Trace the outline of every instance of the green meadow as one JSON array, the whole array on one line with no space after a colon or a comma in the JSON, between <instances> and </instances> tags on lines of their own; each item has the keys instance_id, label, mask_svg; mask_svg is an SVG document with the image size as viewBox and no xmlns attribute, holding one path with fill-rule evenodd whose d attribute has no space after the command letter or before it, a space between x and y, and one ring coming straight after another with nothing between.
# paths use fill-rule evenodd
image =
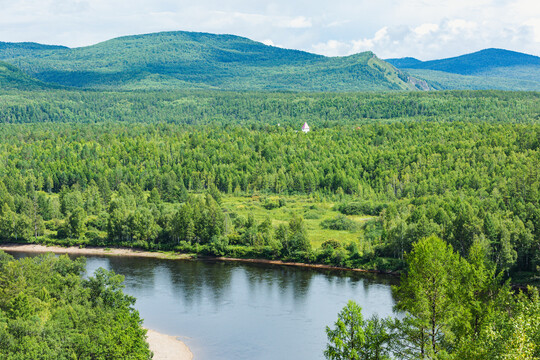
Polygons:
<instances>
[{"instance_id":1,"label":"green meadow","mask_svg":"<svg viewBox=\"0 0 540 360\"><path fill-rule=\"evenodd\" d=\"M346 216L358 225L357 229L351 231L345 230L335 230L323 228L321 224L324 220L329 220L335 218L341 214L334 207L336 203L331 201L321 201L306 195L274 196L255 195L251 196L230 196L224 197L222 204L223 208L230 214L236 214L246 218L251 214L257 222L261 222L268 218L271 220L273 226L276 227L281 224L287 224L294 213L303 217L307 230L308 237L314 249L320 247L322 243L330 239L339 241L345 245L351 242L357 242L359 246L363 245L364 226L368 221L377 219L377 217L366 215L358 215ZM265 208L265 203L278 203L280 199L285 200L285 205L270 210Z\"/></svg>"}]
</instances>

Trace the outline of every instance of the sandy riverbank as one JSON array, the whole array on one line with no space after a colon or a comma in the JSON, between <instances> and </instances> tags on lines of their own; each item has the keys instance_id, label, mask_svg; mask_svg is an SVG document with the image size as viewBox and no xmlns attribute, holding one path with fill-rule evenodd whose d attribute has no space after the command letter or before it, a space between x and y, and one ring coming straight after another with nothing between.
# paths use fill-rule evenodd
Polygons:
<instances>
[{"instance_id":1,"label":"sandy riverbank","mask_svg":"<svg viewBox=\"0 0 540 360\"><path fill-rule=\"evenodd\" d=\"M72 246L74 247L49 246L33 244L4 244L0 246L0 250L39 253L44 253L51 252L57 254L89 255L103 255L112 256L157 258L168 259L190 259L191 256L184 254L178 254L154 252L136 250L128 248L110 248L84 247L83 248Z\"/></svg>"},{"instance_id":2,"label":"sandy riverbank","mask_svg":"<svg viewBox=\"0 0 540 360\"><path fill-rule=\"evenodd\" d=\"M162 334L150 329L147 329L147 341L150 347L150 349L154 354L153 360L193 360L193 355L187 345L174 336Z\"/></svg>"}]
</instances>

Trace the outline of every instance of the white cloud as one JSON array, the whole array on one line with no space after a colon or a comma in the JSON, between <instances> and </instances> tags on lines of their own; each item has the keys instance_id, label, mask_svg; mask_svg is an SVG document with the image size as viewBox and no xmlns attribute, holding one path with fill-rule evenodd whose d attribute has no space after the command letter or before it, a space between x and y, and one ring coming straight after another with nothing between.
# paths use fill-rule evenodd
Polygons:
<instances>
[{"instance_id":1,"label":"white cloud","mask_svg":"<svg viewBox=\"0 0 540 360\"><path fill-rule=\"evenodd\" d=\"M388 35L388 27L383 27L382 29L378 30L375 34L373 38L369 39L363 39L352 41L352 45L351 49L352 53L355 53L372 49L376 44L383 42L387 43L390 39Z\"/></svg>"},{"instance_id":2,"label":"white cloud","mask_svg":"<svg viewBox=\"0 0 540 360\"><path fill-rule=\"evenodd\" d=\"M534 42L540 43L540 16L539 18L535 18L527 20L524 24L531 27L534 34Z\"/></svg>"},{"instance_id":3,"label":"white cloud","mask_svg":"<svg viewBox=\"0 0 540 360\"><path fill-rule=\"evenodd\" d=\"M439 30L439 24L426 23L421 25L414 28L414 31L417 35L422 36L427 35L436 31Z\"/></svg>"},{"instance_id":4,"label":"white cloud","mask_svg":"<svg viewBox=\"0 0 540 360\"><path fill-rule=\"evenodd\" d=\"M451 31L453 34L457 34L464 33L464 32L469 33L477 29L478 25L476 22L463 20L464 19L456 19L448 21L445 25L447 29Z\"/></svg>"},{"instance_id":5,"label":"white cloud","mask_svg":"<svg viewBox=\"0 0 540 360\"><path fill-rule=\"evenodd\" d=\"M286 20L280 24L282 27L291 28L308 28L312 27L312 23L310 19L308 19L303 16L299 16L289 20Z\"/></svg>"},{"instance_id":6,"label":"white cloud","mask_svg":"<svg viewBox=\"0 0 540 360\"><path fill-rule=\"evenodd\" d=\"M270 39L264 39L266 40L262 40L261 42L266 45L271 46L275 46L274 42Z\"/></svg>"},{"instance_id":7,"label":"white cloud","mask_svg":"<svg viewBox=\"0 0 540 360\"><path fill-rule=\"evenodd\" d=\"M328 56L342 56L351 53L351 47L349 43L339 41L335 40L329 40L328 42L315 44L313 47L314 52Z\"/></svg>"},{"instance_id":8,"label":"white cloud","mask_svg":"<svg viewBox=\"0 0 540 360\"><path fill-rule=\"evenodd\" d=\"M295 29L308 28L312 26L312 23L310 19L303 16L291 17L278 15L276 16L252 13L232 12L232 13L220 11L215 11L211 17L205 21L205 24L215 26L227 26L240 25L242 24L252 26L267 27L290 28Z\"/></svg>"},{"instance_id":9,"label":"white cloud","mask_svg":"<svg viewBox=\"0 0 540 360\"><path fill-rule=\"evenodd\" d=\"M324 26L327 28L338 27L340 27L351 23L351 20L347 19L343 19L345 20L340 20L332 21Z\"/></svg>"},{"instance_id":10,"label":"white cloud","mask_svg":"<svg viewBox=\"0 0 540 360\"><path fill-rule=\"evenodd\" d=\"M364 51L372 51L382 58L413 56L424 60L438 58L454 56L490 47L495 47L513 49L520 48L534 54L534 48L538 49L538 44L535 39L538 35L537 30L528 24L516 26L490 22L479 23L463 19L445 19L440 24L427 23L412 27L404 26L384 27L375 32L372 37L362 38L345 42L341 41L330 40L324 43L318 43L312 48L316 52L331 56L351 54ZM532 44L528 49L527 44Z\"/></svg>"}]
</instances>

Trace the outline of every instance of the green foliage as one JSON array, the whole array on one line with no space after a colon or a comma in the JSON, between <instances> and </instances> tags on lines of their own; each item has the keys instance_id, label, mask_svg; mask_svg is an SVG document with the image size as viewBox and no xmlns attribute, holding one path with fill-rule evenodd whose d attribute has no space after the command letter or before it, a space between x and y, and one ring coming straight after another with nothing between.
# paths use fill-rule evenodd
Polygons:
<instances>
[{"instance_id":1,"label":"green foliage","mask_svg":"<svg viewBox=\"0 0 540 360\"><path fill-rule=\"evenodd\" d=\"M294 214L289 222L289 224L287 240L283 243L283 247L286 252L290 254L296 252L309 252L311 249L311 244L307 236L307 231L302 217Z\"/></svg>"},{"instance_id":2,"label":"green foliage","mask_svg":"<svg viewBox=\"0 0 540 360\"><path fill-rule=\"evenodd\" d=\"M84 280L82 276L85 265L83 258L73 261L66 256L55 257L51 254L16 260L0 251L0 358L5 359L142 359L151 359L151 354L145 339L146 330L141 328L141 320L133 307L134 299L122 293L122 277L102 269L98 270L95 276Z\"/></svg>"},{"instance_id":3,"label":"green foliage","mask_svg":"<svg viewBox=\"0 0 540 360\"><path fill-rule=\"evenodd\" d=\"M25 90L42 90L50 88L58 88L58 86L53 86L46 84L31 77L27 75L13 65L0 61L0 89L6 90L10 89Z\"/></svg>"},{"instance_id":4,"label":"green foliage","mask_svg":"<svg viewBox=\"0 0 540 360\"><path fill-rule=\"evenodd\" d=\"M536 359L540 358L540 302L537 288L528 288L527 294L523 293L519 294L516 298L512 298L506 311L493 313L490 317L486 319L486 324L482 328L477 337L473 338L468 338L461 346L459 356L475 359Z\"/></svg>"},{"instance_id":5,"label":"green foliage","mask_svg":"<svg viewBox=\"0 0 540 360\"><path fill-rule=\"evenodd\" d=\"M437 123L447 121L530 123L537 120L539 94L535 92L469 91L452 91L413 93L402 92L392 93L319 93L200 91L99 92L95 91L11 91L1 90L0 110L2 123L96 123L107 122L107 126L100 125L105 133L112 130L109 123L125 122L148 123L168 123L190 125L225 125L240 124L254 130L268 129L270 125L281 124L280 129L299 129L306 120L314 129L306 138L313 137L317 129L339 125L351 128L373 123L374 119L398 121L411 120L426 120ZM394 131L370 132L371 145L388 146L388 142L396 140ZM263 143L258 150L266 161L279 160L277 144ZM195 134L190 144L199 145L201 140ZM85 151L91 154L91 147ZM381 126L389 122L382 121ZM358 132L364 133L361 127ZM157 131L165 131L160 127ZM110 138L117 134L111 133Z\"/></svg>"},{"instance_id":6,"label":"green foliage","mask_svg":"<svg viewBox=\"0 0 540 360\"><path fill-rule=\"evenodd\" d=\"M455 254L452 248L441 239L435 236L431 236L420 240L413 246L413 250L407 257L408 268L395 292L398 302L397 309L405 311L413 317L415 327L420 329L428 340L418 348L418 354L420 358L435 358L445 347L444 342L452 339L454 335L451 330L456 317L460 316L461 307L456 306L459 302L460 274L461 267L459 255Z\"/></svg>"},{"instance_id":7,"label":"green foliage","mask_svg":"<svg viewBox=\"0 0 540 360\"><path fill-rule=\"evenodd\" d=\"M364 323L360 307L351 300L338 315L338 319L333 330L327 327L326 332L330 343L325 351L325 356L327 359L338 360L352 359L357 360L361 358L359 350L365 342L364 332L363 327Z\"/></svg>"},{"instance_id":8,"label":"green foliage","mask_svg":"<svg viewBox=\"0 0 540 360\"><path fill-rule=\"evenodd\" d=\"M463 75L434 70L416 69L405 69L406 72L419 79L423 79L428 82L433 89L440 90L451 90L455 89L466 90L484 90L489 89L511 91L539 91L540 87L540 70L538 66L518 66L514 67L493 69L485 74L473 75Z\"/></svg>"},{"instance_id":9,"label":"green foliage","mask_svg":"<svg viewBox=\"0 0 540 360\"><path fill-rule=\"evenodd\" d=\"M80 238L84 233L86 229L85 223L86 219L86 214L82 208L78 207L73 212L69 214L67 221L67 233L70 238Z\"/></svg>"},{"instance_id":10,"label":"green foliage","mask_svg":"<svg viewBox=\"0 0 540 360\"><path fill-rule=\"evenodd\" d=\"M370 215L379 215L384 208L385 208L385 204L368 202L354 202L350 203L346 203L340 204L336 207L340 212L346 215L361 215L365 214Z\"/></svg>"},{"instance_id":11,"label":"green foliage","mask_svg":"<svg viewBox=\"0 0 540 360\"><path fill-rule=\"evenodd\" d=\"M357 229L358 225L356 222L350 219L343 215L338 215L338 216L332 219L328 219L321 222L321 226L324 228L336 230L344 230L353 231Z\"/></svg>"},{"instance_id":12,"label":"green foliage","mask_svg":"<svg viewBox=\"0 0 540 360\"><path fill-rule=\"evenodd\" d=\"M388 343L390 339L386 324L387 320L382 320L375 316L368 320L364 320L362 314L360 306L353 301L351 299L338 315L338 319L335 324L335 329L325 327L329 342L324 353L326 359L333 360L380 360L389 359Z\"/></svg>"}]
</instances>

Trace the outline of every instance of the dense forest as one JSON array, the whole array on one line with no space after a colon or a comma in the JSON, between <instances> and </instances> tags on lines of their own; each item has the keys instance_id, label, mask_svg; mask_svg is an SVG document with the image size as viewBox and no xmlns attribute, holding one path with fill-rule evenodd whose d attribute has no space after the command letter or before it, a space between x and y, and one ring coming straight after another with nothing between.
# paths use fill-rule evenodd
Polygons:
<instances>
[{"instance_id":1,"label":"dense forest","mask_svg":"<svg viewBox=\"0 0 540 360\"><path fill-rule=\"evenodd\" d=\"M386 270L402 269L404 256L418 239L437 234L465 258L474 243L481 242L498 271L535 282L540 264L540 102L538 93L462 92L378 94L322 94L201 92L117 93L56 91L38 92L5 92L0 95L0 227L0 239L5 242L31 242L136 247L238 257L261 257ZM305 120L313 130L307 134L298 131ZM229 205L242 199L250 202L246 207ZM299 198L306 209L298 211Z\"/></svg>"},{"instance_id":2,"label":"dense forest","mask_svg":"<svg viewBox=\"0 0 540 360\"><path fill-rule=\"evenodd\" d=\"M304 121L308 121L315 130L340 125L357 125L374 122L417 121L443 122L462 121L479 122L534 123L539 121L540 92L463 91L397 93L348 93L344 94L328 93L246 92L187 91L183 92L119 92L67 91L0 91L0 122L5 123L48 123L52 122L89 123L131 122L160 124L167 123L182 125L239 125L249 128L259 129L278 124L299 130Z\"/></svg>"},{"instance_id":3,"label":"dense forest","mask_svg":"<svg viewBox=\"0 0 540 360\"><path fill-rule=\"evenodd\" d=\"M73 261L66 256L55 257L51 254L14 260L10 255L0 251L0 358L8 360L39 359L138 359L142 360L151 359L152 356L145 339L146 330L141 328L142 321L133 307L135 299L123 293L123 276L115 274L111 271L100 269L91 277L84 279L85 265L84 257Z\"/></svg>"}]
</instances>

